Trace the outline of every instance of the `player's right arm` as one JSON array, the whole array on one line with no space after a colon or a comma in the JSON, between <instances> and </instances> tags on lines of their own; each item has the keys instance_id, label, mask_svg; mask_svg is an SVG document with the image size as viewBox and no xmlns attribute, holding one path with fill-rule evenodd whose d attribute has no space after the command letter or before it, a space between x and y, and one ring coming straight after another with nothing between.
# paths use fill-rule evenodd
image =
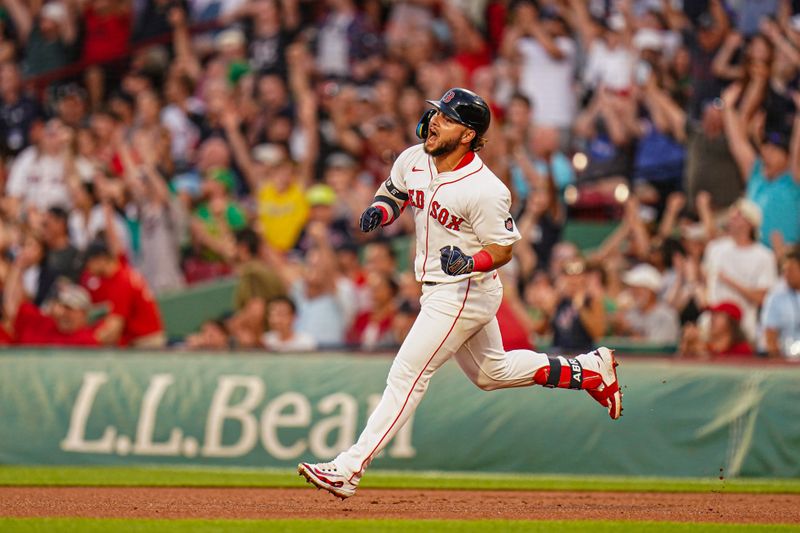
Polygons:
<instances>
[{"instance_id":1,"label":"player's right arm","mask_svg":"<svg viewBox=\"0 0 800 533\"><path fill-rule=\"evenodd\" d=\"M362 213L359 224L361 232L369 232L380 226L389 225L399 217L408 199L407 188L404 175L408 149L394 163L389 177L379 187L371 205Z\"/></svg>"}]
</instances>

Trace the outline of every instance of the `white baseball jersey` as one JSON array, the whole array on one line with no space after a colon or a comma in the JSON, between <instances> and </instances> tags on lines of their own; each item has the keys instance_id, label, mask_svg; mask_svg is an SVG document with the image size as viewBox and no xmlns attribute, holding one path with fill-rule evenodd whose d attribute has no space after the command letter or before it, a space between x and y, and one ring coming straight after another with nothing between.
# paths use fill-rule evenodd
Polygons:
<instances>
[{"instance_id":1,"label":"white baseball jersey","mask_svg":"<svg viewBox=\"0 0 800 533\"><path fill-rule=\"evenodd\" d=\"M395 161L389 178L384 185L393 196L397 191L408 195L407 208L412 209L416 228L416 247L415 272L417 281L444 283L460 281L469 277L481 277L487 275L481 271L452 277L441 269L440 248L454 244L467 254L474 255L488 244L511 245L521 237L510 214L511 195L508 189L474 152L469 152L455 170L439 173L431 157L424 152L422 143L405 150Z\"/></svg>"},{"instance_id":2,"label":"white baseball jersey","mask_svg":"<svg viewBox=\"0 0 800 533\"><path fill-rule=\"evenodd\" d=\"M440 247L455 245L472 256L488 244L510 245L521 237L509 213L510 193L503 183L487 168L478 156L470 151L454 171L438 173L431 159L419 144L404 151L396 161L389 177L380 187L376 200L396 217L403 202L413 211L416 227L416 276L419 281L435 283L423 286L420 313L404 341L390 369L385 392L356 443L333 460L336 468L350 483L357 484L367 466L409 419L425 392L433 374L450 358L455 358L469 379L482 389L489 390L533 385L538 371L552 365L547 355L525 350L505 352L496 316L504 292L495 272L450 276L442 271ZM596 356L578 356L578 359L555 358L553 375L563 377L561 369L584 364L597 369ZM566 383L572 383L568 369Z\"/></svg>"}]
</instances>

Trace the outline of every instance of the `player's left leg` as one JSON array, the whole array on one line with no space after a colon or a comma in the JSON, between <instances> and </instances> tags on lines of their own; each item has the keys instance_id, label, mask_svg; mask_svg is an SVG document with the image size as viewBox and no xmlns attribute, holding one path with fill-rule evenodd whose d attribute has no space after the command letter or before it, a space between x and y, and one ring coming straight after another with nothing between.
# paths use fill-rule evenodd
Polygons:
<instances>
[{"instance_id":1,"label":"player's left leg","mask_svg":"<svg viewBox=\"0 0 800 533\"><path fill-rule=\"evenodd\" d=\"M536 384L551 388L584 389L602 405L607 408L612 419L618 418L621 413L621 396L615 370L616 364L612 351L604 347L575 357L551 356L529 350L514 350L506 353L502 346L502 340L497 320L493 319L466 342L455 354L455 358L467 376L479 387L484 390L530 386Z\"/></svg>"}]
</instances>

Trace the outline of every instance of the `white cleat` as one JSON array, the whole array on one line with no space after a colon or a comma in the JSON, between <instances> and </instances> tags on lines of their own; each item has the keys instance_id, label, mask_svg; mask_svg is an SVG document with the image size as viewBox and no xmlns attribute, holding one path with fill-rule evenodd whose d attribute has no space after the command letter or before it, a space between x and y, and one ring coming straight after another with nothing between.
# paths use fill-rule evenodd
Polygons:
<instances>
[{"instance_id":1,"label":"white cleat","mask_svg":"<svg viewBox=\"0 0 800 533\"><path fill-rule=\"evenodd\" d=\"M622 395L617 377L616 368L618 364L615 359L613 350L605 347L600 347L593 352L598 358L600 362L600 374L602 378L602 385L594 389L587 391L595 400L608 409L610 417L615 420L622 416Z\"/></svg>"},{"instance_id":2,"label":"white cleat","mask_svg":"<svg viewBox=\"0 0 800 533\"><path fill-rule=\"evenodd\" d=\"M298 466L298 473L302 476L310 483L319 488L327 491L343 500L354 495L357 485L350 482L344 474L340 473L337 467L334 463L300 463Z\"/></svg>"}]
</instances>

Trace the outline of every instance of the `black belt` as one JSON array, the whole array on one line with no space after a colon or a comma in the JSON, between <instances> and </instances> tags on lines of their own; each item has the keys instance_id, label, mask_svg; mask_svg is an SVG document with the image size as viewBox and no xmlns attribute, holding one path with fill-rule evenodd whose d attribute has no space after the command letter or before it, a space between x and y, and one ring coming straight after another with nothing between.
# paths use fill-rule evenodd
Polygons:
<instances>
[{"instance_id":1,"label":"black belt","mask_svg":"<svg viewBox=\"0 0 800 533\"><path fill-rule=\"evenodd\" d=\"M440 284L437 282L426 281L422 283L424 284L422 285L430 286L434 286Z\"/></svg>"}]
</instances>

